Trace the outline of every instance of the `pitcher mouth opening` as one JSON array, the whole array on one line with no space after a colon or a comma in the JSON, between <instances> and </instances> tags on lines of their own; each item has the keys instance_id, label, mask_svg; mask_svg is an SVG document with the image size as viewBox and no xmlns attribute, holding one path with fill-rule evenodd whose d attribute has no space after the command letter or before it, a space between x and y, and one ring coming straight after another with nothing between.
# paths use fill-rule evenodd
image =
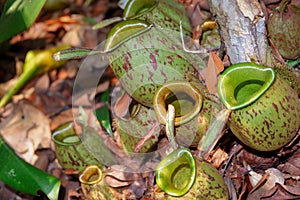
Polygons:
<instances>
[{"instance_id":1,"label":"pitcher mouth opening","mask_svg":"<svg viewBox=\"0 0 300 200\"><path fill-rule=\"evenodd\" d=\"M166 110L167 110L167 106L168 104L172 104L175 108L175 117L181 117L189 113L193 108L196 103L196 101L190 96L184 92L179 92L177 93L172 93L167 97L165 102L166 106Z\"/></svg>"},{"instance_id":2,"label":"pitcher mouth opening","mask_svg":"<svg viewBox=\"0 0 300 200\"><path fill-rule=\"evenodd\" d=\"M101 169L97 168L99 167L95 165L89 165L82 171L79 177L80 182L84 184L93 184L97 183L101 181L103 177L102 178L102 173Z\"/></svg>"},{"instance_id":3,"label":"pitcher mouth opening","mask_svg":"<svg viewBox=\"0 0 300 200\"><path fill-rule=\"evenodd\" d=\"M180 125L186 123L195 117L200 111L202 107L202 95L198 89L188 82L184 81L171 81L164 84L159 88L157 90L153 98L153 107L155 112L157 116L158 121L162 124L166 124L167 105L172 103L175 108L175 127Z\"/></svg>"},{"instance_id":4,"label":"pitcher mouth opening","mask_svg":"<svg viewBox=\"0 0 300 200\"><path fill-rule=\"evenodd\" d=\"M172 180L173 185L176 189L181 190L185 188L189 183L189 179L185 178L187 174L190 175L192 170L190 165L187 161L186 163L183 163L176 168L173 173L171 177L171 182ZM185 181L182 181L183 180Z\"/></svg>"},{"instance_id":5,"label":"pitcher mouth opening","mask_svg":"<svg viewBox=\"0 0 300 200\"><path fill-rule=\"evenodd\" d=\"M73 123L68 123L62 127L54 132L52 136L52 140L55 141L53 142L59 145L66 146L75 145L81 143L81 141L80 139L73 128Z\"/></svg>"},{"instance_id":6,"label":"pitcher mouth opening","mask_svg":"<svg viewBox=\"0 0 300 200\"><path fill-rule=\"evenodd\" d=\"M241 83L238 85L234 91L234 96L237 102L245 102L249 99L250 99L252 95L258 92L265 83L264 81L258 80L252 79L254 80L249 80Z\"/></svg>"},{"instance_id":7,"label":"pitcher mouth opening","mask_svg":"<svg viewBox=\"0 0 300 200\"><path fill-rule=\"evenodd\" d=\"M274 81L276 76L275 71L271 68L247 62L248 63L241 63L233 65L226 69L222 74L218 82L218 92L221 100L226 107L231 110L236 110L247 106L253 103L258 99L270 88Z\"/></svg>"},{"instance_id":8,"label":"pitcher mouth opening","mask_svg":"<svg viewBox=\"0 0 300 200\"><path fill-rule=\"evenodd\" d=\"M163 160L159 163L156 169L156 179L157 183L161 189L171 196L178 196L176 197L182 196L188 192L193 185L196 178L196 164L192 154L186 149L182 148L174 151L170 154Z\"/></svg>"}]
</instances>

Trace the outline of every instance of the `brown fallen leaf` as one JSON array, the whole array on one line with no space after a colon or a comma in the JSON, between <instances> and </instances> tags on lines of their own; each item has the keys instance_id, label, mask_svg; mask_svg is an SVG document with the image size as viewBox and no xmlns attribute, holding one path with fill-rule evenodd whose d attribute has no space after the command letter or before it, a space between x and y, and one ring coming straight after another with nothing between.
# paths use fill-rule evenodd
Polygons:
<instances>
[{"instance_id":1,"label":"brown fallen leaf","mask_svg":"<svg viewBox=\"0 0 300 200\"><path fill-rule=\"evenodd\" d=\"M74 120L73 116L73 112L75 112L75 108L71 109L72 108L65 110L61 112L57 115L53 117L50 123L50 126L52 131L61 126L64 124L65 124Z\"/></svg>"},{"instance_id":2,"label":"brown fallen leaf","mask_svg":"<svg viewBox=\"0 0 300 200\"><path fill-rule=\"evenodd\" d=\"M78 181L74 181L68 180L65 187L65 191L67 198L64 198L69 200L76 199L86 199L82 197L84 196L83 195L81 191L80 193L80 185Z\"/></svg>"},{"instance_id":3,"label":"brown fallen leaf","mask_svg":"<svg viewBox=\"0 0 300 200\"><path fill-rule=\"evenodd\" d=\"M14 199L18 200L16 199L21 199L21 197L19 196L13 191L7 188L4 183L0 181L0 199Z\"/></svg>"},{"instance_id":4,"label":"brown fallen leaf","mask_svg":"<svg viewBox=\"0 0 300 200\"><path fill-rule=\"evenodd\" d=\"M50 78L48 74L46 73L44 74L43 75L39 77L34 86L36 92L41 93L45 92L49 89L50 85Z\"/></svg>"},{"instance_id":5,"label":"brown fallen leaf","mask_svg":"<svg viewBox=\"0 0 300 200\"><path fill-rule=\"evenodd\" d=\"M240 159L244 161L250 165L252 169L258 172L263 172L269 168L271 168L276 165L276 164L279 160L279 158L271 155L262 155L256 154L253 152L244 149L240 152L239 157Z\"/></svg>"},{"instance_id":6,"label":"brown fallen leaf","mask_svg":"<svg viewBox=\"0 0 300 200\"><path fill-rule=\"evenodd\" d=\"M224 180L228 188L229 194L231 200L237 200L237 192L235 188L231 178L229 177L224 177Z\"/></svg>"},{"instance_id":7,"label":"brown fallen leaf","mask_svg":"<svg viewBox=\"0 0 300 200\"><path fill-rule=\"evenodd\" d=\"M25 101L22 101L17 104L13 104L13 112L3 120L0 124L0 133L7 143L24 159L33 165L37 158L35 154L35 150L39 148L49 148L51 141L51 133L50 129L49 120L40 110Z\"/></svg>"},{"instance_id":8,"label":"brown fallen leaf","mask_svg":"<svg viewBox=\"0 0 300 200\"><path fill-rule=\"evenodd\" d=\"M35 40L41 39L46 40L46 39L50 42L56 39L57 39L57 35L62 35L58 33L63 30L65 32L78 25L82 20L83 16L79 15L66 15L55 19L51 19L33 24L31 27L22 33L17 35L12 38L10 42L12 45L21 42ZM30 45L29 43L28 46Z\"/></svg>"},{"instance_id":9,"label":"brown fallen leaf","mask_svg":"<svg viewBox=\"0 0 300 200\"><path fill-rule=\"evenodd\" d=\"M42 170L43 171L47 171L48 166L50 162L54 161L55 157L55 152L50 149L43 149L36 151L36 156L37 154L38 158L34 164L34 166Z\"/></svg>"},{"instance_id":10,"label":"brown fallen leaf","mask_svg":"<svg viewBox=\"0 0 300 200\"><path fill-rule=\"evenodd\" d=\"M223 150L220 148L219 148L214 152L213 153L212 157L208 159L209 162L213 164L216 168L219 168L223 162L229 158L228 154Z\"/></svg>"},{"instance_id":11,"label":"brown fallen leaf","mask_svg":"<svg viewBox=\"0 0 300 200\"><path fill-rule=\"evenodd\" d=\"M253 188L250 192L247 198L247 200L254 200L261 199L262 195L263 196L269 191L277 185L275 184L284 184L284 176L279 170L274 168L269 168L271 169L266 170L264 175L261 175L253 171L250 171L249 174L250 181L253 186Z\"/></svg>"},{"instance_id":12,"label":"brown fallen leaf","mask_svg":"<svg viewBox=\"0 0 300 200\"><path fill-rule=\"evenodd\" d=\"M300 149L298 149L286 162L278 166L278 168L284 172L286 172L292 175L300 176Z\"/></svg>"},{"instance_id":13,"label":"brown fallen leaf","mask_svg":"<svg viewBox=\"0 0 300 200\"><path fill-rule=\"evenodd\" d=\"M106 175L104 178L107 185L109 185L111 187L115 187L115 188L128 186L134 182L132 181L122 181L118 179L116 178L118 177L114 177L112 176Z\"/></svg>"},{"instance_id":14,"label":"brown fallen leaf","mask_svg":"<svg viewBox=\"0 0 300 200\"><path fill-rule=\"evenodd\" d=\"M300 199L300 188L298 187L288 186L277 183L276 184L276 185L270 190L261 197L261 200L295 200Z\"/></svg>"},{"instance_id":15,"label":"brown fallen leaf","mask_svg":"<svg viewBox=\"0 0 300 200\"><path fill-rule=\"evenodd\" d=\"M113 109L115 114L118 118L124 119L129 118L129 107L132 101L132 100L131 96L126 93L125 93L120 97L118 98L115 104Z\"/></svg>"},{"instance_id":16,"label":"brown fallen leaf","mask_svg":"<svg viewBox=\"0 0 300 200\"><path fill-rule=\"evenodd\" d=\"M224 66L221 59L218 57L216 53L212 52L211 52L209 57L208 64L208 65L206 69L206 85L210 93L216 94L217 92L218 75L224 70Z\"/></svg>"},{"instance_id":17,"label":"brown fallen leaf","mask_svg":"<svg viewBox=\"0 0 300 200\"><path fill-rule=\"evenodd\" d=\"M107 174L108 175L114 177L122 181L128 181L137 180L143 178L141 174L139 173L126 172L128 171L128 170L126 166L120 165L113 165L108 169ZM132 171L131 168L130 171Z\"/></svg>"},{"instance_id":18,"label":"brown fallen leaf","mask_svg":"<svg viewBox=\"0 0 300 200\"><path fill-rule=\"evenodd\" d=\"M106 175L104 178L105 181L108 186L116 188L122 188L122 193L125 195L126 199L135 199L139 198L143 195L144 191L146 188L146 183L145 179L142 174L143 173L138 173L132 172L132 171L132 170L125 166L121 165L113 165L106 171ZM131 171L131 172L127 172L129 171L127 170Z\"/></svg>"},{"instance_id":19,"label":"brown fallen leaf","mask_svg":"<svg viewBox=\"0 0 300 200\"><path fill-rule=\"evenodd\" d=\"M140 179L136 181L135 181L130 185L129 190L135 195L131 195L135 197L134 199L140 199L143 195L145 191L147 186L144 179Z\"/></svg>"},{"instance_id":20,"label":"brown fallen leaf","mask_svg":"<svg viewBox=\"0 0 300 200\"><path fill-rule=\"evenodd\" d=\"M69 107L71 104L72 98L71 100L72 95L71 91L73 86L73 81L72 81L68 79L58 79L54 80L51 84L49 79L53 79L47 75L49 74L46 74L36 79L36 81L33 81L34 85L34 92L30 95L29 100L35 106L40 110L45 113L49 116L54 116L61 112L65 109Z\"/></svg>"}]
</instances>

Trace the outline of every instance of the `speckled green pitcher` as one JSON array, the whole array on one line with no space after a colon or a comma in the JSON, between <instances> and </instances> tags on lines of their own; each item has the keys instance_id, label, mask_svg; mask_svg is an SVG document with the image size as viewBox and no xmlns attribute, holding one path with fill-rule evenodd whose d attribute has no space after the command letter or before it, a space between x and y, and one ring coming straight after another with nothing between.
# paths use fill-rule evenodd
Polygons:
<instances>
[{"instance_id":1,"label":"speckled green pitcher","mask_svg":"<svg viewBox=\"0 0 300 200\"><path fill-rule=\"evenodd\" d=\"M225 200L229 199L228 194L228 190L226 185L222 177L216 169L212 165L205 161L193 157L192 153L187 149L181 148L174 151L163 159L158 165L156 171L156 182L158 185L166 194L160 193L158 192L154 194L156 199L178 199L178 198L186 200L193 199L213 200L217 199L221 200Z\"/></svg>"},{"instance_id":2,"label":"speckled green pitcher","mask_svg":"<svg viewBox=\"0 0 300 200\"><path fill-rule=\"evenodd\" d=\"M89 165L80 173L79 178L79 182L80 180L82 190L86 198L90 200L102 199L106 199L115 200L122 199L122 194L118 192L119 191L115 189L111 187L110 187L105 183L102 170L97 166L95 165Z\"/></svg>"},{"instance_id":3,"label":"speckled green pitcher","mask_svg":"<svg viewBox=\"0 0 300 200\"><path fill-rule=\"evenodd\" d=\"M184 80L185 75L198 75L198 69L205 67L202 61L196 54L190 55L183 50L180 35L180 20L183 20L183 32L187 33L191 30L190 25L183 6L172 0L152 0L148 1L142 0L128 1L128 6L125 8L123 17L125 20L115 25L108 33L104 51L109 52L108 56L112 69L122 84L124 88L135 100L144 105L150 107L152 106L152 98L157 88L167 81L176 80Z\"/></svg>"},{"instance_id":4,"label":"speckled green pitcher","mask_svg":"<svg viewBox=\"0 0 300 200\"><path fill-rule=\"evenodd\" d=\"M291 141L298 132L300 125L300 104L297 93L289 86L287 82L278 75L276 75L275 71L271 68L251 63L239 63L231 66L224 71L220 77L218 84L219 96L226 107L232 111L228 123L230 128L234 134L239 139L245 144L254 149L262 151L270 151L279 149Z\"/></svg>"},{"instance_id":5,"label":"speckled green pitcher","mask_svg":"<svg viewBox=\"0 0 300 200\"><path fill-rule=\"evenodd\" d=\"M159 135L164 133L165 128L162 126L158 126L157 124L165 125L164 119L166 114L165 105L169 103L173 104L176 110L175 127L176 141L179 145L188 147L189 146L197 146L198 143L207 130L214 116L214 113L217 113L219 109L219 105L215 102L203 97L203 94L192 84L186 81L172 81L164 84L159 88L154 96L154 109L139 105L136 113L131 115L129 119L116 118L116 124L121 140L124 149L130 152L133 152L139 140L140 140L149 132L152 127L156 125L156 127L151 138L150 137L140 150L140 152L146 152L153 151L156 147Z\"/></svg>"},{"instance_id":6,"label":"speckled green pitcher","mask_svg":"<svg viewBox=\"0 0 300 200\"><path fill-rule=\"evenodd\" d=\"M83 145L81 140L78 136L74 130L73 123L68 123L64 125L55 130L52 136L52 140L54 141L55 147L55 151L57 159L61 166L65 169L71 169L80 171L90 164L96 164L100 166L102 166L102 164L97 161Z\"/></svg>"},{"instance_id":7,"label":"speckled green pitcher","mask_svg":"<svg viewBox=\"0 0 300 200\"><path fill-rule=\"evenodd\" d=\"M179 145L187 147L188 146L197 146L199 141L209 128L211 122L214 118L216 113L220 110L220 105L216 102L208 98L206 89L202 86L200 82L196 80L192 80L190 81L171 81L167 82L158 88L153 98L153 105L158 121L162 124L166 124L166 121L165 121L167 110L166 111L167 104L172 104L175 108L175 129L176 141Z\"/></svg>"}]
</instances>

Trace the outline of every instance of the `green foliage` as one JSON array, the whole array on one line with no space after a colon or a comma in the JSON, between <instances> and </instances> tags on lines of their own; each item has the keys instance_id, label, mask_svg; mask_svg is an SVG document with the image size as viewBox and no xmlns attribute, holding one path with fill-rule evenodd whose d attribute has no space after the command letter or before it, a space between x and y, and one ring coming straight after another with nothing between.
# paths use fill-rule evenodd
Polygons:
<instances>
[{"instance_id":1,"label":"green foliage","mask_svg":"<svg viewBox=\"0 0 300 200\"><path fill-rule=\"evenodd\" d=\"M105 103L105 105L99 108L98 108L94 111L96 116L98 120L101 125L111 137L113 137L112 128L111 130L110 112L108 107L109 101L110 95L109 97L109 92L111 91L107 90L105 91L104 91L100 98L100 102Z\"/></svg>"},{"instance_id":2,"label":"green foliage","mask_svg":"<svg viewBox=\"0 0 300 200\"><path fill-rule=\"evenodd\" d=\"M21 192L34 195L38 195L38 191L43 191L47 196L50 200L54 200L58 199L59 190L60 186L60 182L56 177L52 176L29 164L19 157L16 154L13 149L10 148L5 142L1 136L0 138L0 180L11 187Z\"/></svg>"},{"instance_id":3,"label":"green foliage","mask_svg":"<svg viewBox=\"0 0 300 200\"><path fill-rule=\"evenodd\" d=\"M0 18L0 43L7 40L11 37L25 30L34 22L41 10L46 1L46 0L31 1L25 0L27 1L21 0L7 0L2 11Z\"/></svg>"}]
</instances>

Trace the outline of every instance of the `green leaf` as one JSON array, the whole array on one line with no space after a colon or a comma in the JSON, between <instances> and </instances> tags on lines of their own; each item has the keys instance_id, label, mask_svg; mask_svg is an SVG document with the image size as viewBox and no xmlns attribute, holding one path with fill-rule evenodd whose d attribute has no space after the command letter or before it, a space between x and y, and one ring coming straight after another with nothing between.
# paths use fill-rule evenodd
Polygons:
<instances>
[{"instance_id":1,"label":"green leaf","mask_svg":"<svg viewBox=\"0 0 300 200\"><path fill-rule=\"evenodd\" d=\"M54 200L58 199L59 190L60 186L60 181L56 178L47 173L46 173L35 167L29 164L19 157L16 154L13 149L10 148L5 142L1 136L0 138L0 180L11 187L18 191L33 195L38 195L38 191L43 191L47 196L50 200Z\"/></svg>"},{"instance_id":2,"label":"green leaf","mask_svg":"<svg viewBox=\"0 0 300 200\"><path fill-rule=\"evenodd\" d=\"M1 15L0 18L0 43L19 33L25 30L34 22L41 10L46 0L31 1L25 0L27 1L21 0L7 0Z\"/></svg>"},{"instance_id":3,"label":"green leaf","mask_svg":"<svg viewBox=\"0 0 300 200\"><path fill-rule=\"evenodd\" d=\"M110 116L110 112L108 107L109 99L109 90L107 90L101 95L100 100L100 102L104 102L105 104L105 105L99 108L95 109L95 111L94 112L98 120L101 125L107 132L112 138L113 136L113 135L111 127Z\"/></svg>"},{"instance_id":4,"label":"green leaf","mask_svg":"<svg viewBox=\"0 0 300 200\"><path fill-rule=\"evenodd\" d=\"M296 59L298 60L291 60L286 63L292 67L295 67L300 64L300 59Z\"/></svg>"}]
</instances>

